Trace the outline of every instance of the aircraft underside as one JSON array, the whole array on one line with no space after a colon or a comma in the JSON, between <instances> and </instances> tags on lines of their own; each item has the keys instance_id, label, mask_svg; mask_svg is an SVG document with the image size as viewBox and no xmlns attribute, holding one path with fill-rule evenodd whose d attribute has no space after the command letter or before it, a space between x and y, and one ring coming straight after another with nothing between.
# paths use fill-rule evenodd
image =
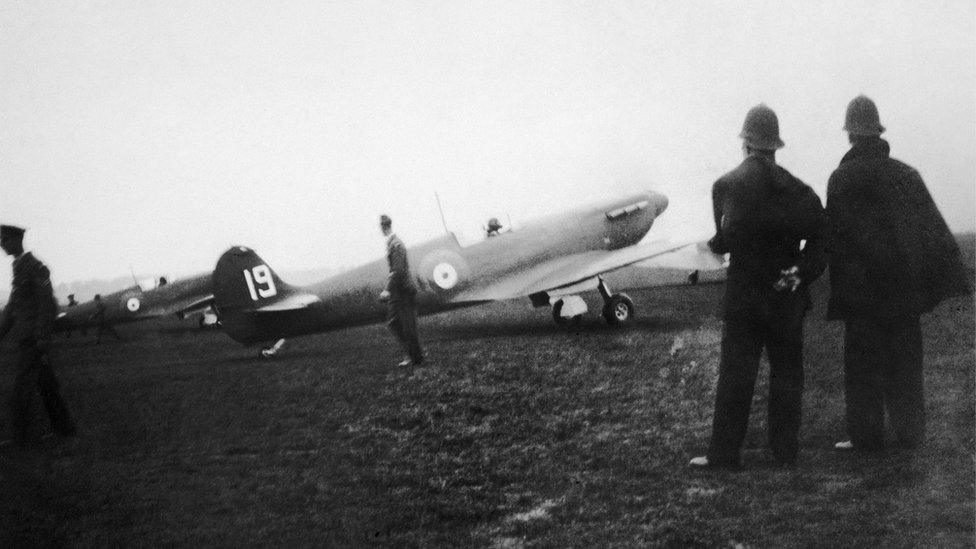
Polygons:
<instances>
[{"instance_id":1,"label":"aircraft underside","mask_svg":"<svg viewBox=\"0 0 976 549\"><path fill-rule=\"evenodd\" d=\"M634 317L636 310L632 300L626 293L613 293L602 279L598 279L597 289L605 302L600 315L611 325L617 326L629 323ZM553 320L559 325L565 325L579 322L584 314L588 311L588 307L583 299L578 295L573 294L550 298L552 309Z\"/></svg>"},{"instance_id":2,"label":"aircraft underside","mask_svg":"<svg viewBox=\"0 0 976 549\"><path fill-rule=\"evenodd\" d=\"M263 333L264 337L255 341L274 341L260 350L260 357L271 358L282 349L287 339L278 335L288 333L290 337L322 332L330 328L337 329L351 325L347 323L328 323L321 321L315 322L300 315L290 314L280 316L272 322L266 316L260 320L267 323L261 329L256 325L257 319L249 319L251 333ZM551 306L552 317L557 325L564 326L579 323L583 315L589 311L584 300L577 294L562 295L553 297L537 295L530 296L535 306L544 306L548 302ZM603 280L599 277L596 288L605 302L600 314L611 326L621 326L630 322L634 317L636 309L632 300L626 293L613 293ZM420 308L419 314L424 315L481 304L473 302L437 308L429 307ZM374 318L369 321L357 324L367 324L381 320ZM547 299L544 303L536 304L542 299Z\"/></svg>"}]
</instances>

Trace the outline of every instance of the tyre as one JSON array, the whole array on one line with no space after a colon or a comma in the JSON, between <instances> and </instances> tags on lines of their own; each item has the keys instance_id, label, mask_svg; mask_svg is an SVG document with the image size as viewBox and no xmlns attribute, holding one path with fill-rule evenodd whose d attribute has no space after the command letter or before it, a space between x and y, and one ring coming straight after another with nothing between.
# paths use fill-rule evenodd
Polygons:
<instances>
[{"instance_id":1,"label":"tyre","mask_svg":"<svg viewBox=\"0 0 976 549\"><path fill-rule=\"evenodd\" d=\"M612 325L622 325L628 323L633 319L635 312L635 308L632 300L625 294L620 293L612 295L605 305L603 311L603 315L606 321Z\"/></svg>"}]
</instances>

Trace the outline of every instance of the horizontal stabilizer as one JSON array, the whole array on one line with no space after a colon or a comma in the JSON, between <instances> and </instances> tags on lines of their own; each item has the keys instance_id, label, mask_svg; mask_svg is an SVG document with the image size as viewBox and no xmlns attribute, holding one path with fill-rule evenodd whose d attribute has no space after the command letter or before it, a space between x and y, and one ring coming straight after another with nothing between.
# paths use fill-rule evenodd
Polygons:
<instances>
[{"instance_id":1,"label":"horizontal stabilizer","mask_svg":"<svg viewBox=\"0 0 976 549\"><path fill-rule=\"evenodd\" d=\"M314 304L321 302L320 298L313 294L301 293L295 293L286 296L271 304L262 306L249 312L256 313L262 313L292 311L304 309Z\"/></svg>"}]
</instances>

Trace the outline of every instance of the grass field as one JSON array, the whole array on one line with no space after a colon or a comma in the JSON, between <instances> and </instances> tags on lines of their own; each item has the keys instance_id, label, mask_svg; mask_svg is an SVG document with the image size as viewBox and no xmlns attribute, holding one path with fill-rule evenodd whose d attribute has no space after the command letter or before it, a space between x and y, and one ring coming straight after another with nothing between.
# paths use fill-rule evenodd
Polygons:
<instances>
[{"instance_id":1,"label":"grass field","mask_svg":"<svg viewBox=\"0 0 976 549\"><path fill-rule=\"evenodd\" d=\"M765 376L757 391L742 473L689 471L686 461L705 450L710 426L721 326L716 315L721 283L631 291L640 311L634 326L614 331L592 316L574 331L554 327L547 310L533 310L523 301L501 303L424 318L420 328L431 362L421 369L396 369L400 354L382 325L292 340L274 360L264 362L220 333L182 329L175 321L120 328L127 341L94 346L91 338L60 340L54 352L63 390L81 433L71 441L48 439L29 451L0 450L0 546L306 546L601 547L610 546L973 547L974 541L974 314L972 298L949 300L924 319L929 430L924 449L867 456L838 454L830 447L844 436L840 324L825 322L822 284L806 329L806 384L801 461L795 469L777 468L765 449ZM12 368L2 359L0 396L9 396ZM37 435L47 432L46 418L34 424Z\"/></svg>"}]
</instances>

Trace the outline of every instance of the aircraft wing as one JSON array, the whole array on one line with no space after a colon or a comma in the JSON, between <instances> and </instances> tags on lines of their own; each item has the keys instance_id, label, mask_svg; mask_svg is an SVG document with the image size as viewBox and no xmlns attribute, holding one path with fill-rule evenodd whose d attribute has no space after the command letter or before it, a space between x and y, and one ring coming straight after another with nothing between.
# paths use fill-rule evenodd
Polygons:
<instances>
[{"instance_id":1,"label":"aircraft wing","mask_svg":"<svg viewBox=\"0 0 976 549\"><path fill-rule=\"evenodd\" d=\"M668 241L655 241L649 243L636 245L616 250L595 250L559 257L504 277L486 286L462 291L452 298L451 302L489 301L516 298L544 292L550 292L582 283L608 272L657 257L655 265L698 269L721 268L722 258L713 254L697 242L676 243ZM672 256L673 261L669 264L667 256Z\"/></svg>"},{"instance_id":2,"label":"aircraft wing","mask_svg":"<svg viewBox=\"0 0 976 549\"><path fill-rule=\"evenodd\" d=\"M213 294L209 294L189 303L184 304L177 309L175 313L180 319L192 313L205 309L213 304L214 300Z\"/></svg>"},{"instance_id":3,"label":"aircraft wing","mask_svg":"<svg viewBox=\"0 0 976 549\"><path fill-rule=\"evenodd\" d=\"M690 244L668 253L657 255L651 258L637 263L638 267L683 269L707 271L716 270L727 267L726 256L712 253L709 248L706 241L699 241L694 245Z\"/></svg>"}]
</instances>

